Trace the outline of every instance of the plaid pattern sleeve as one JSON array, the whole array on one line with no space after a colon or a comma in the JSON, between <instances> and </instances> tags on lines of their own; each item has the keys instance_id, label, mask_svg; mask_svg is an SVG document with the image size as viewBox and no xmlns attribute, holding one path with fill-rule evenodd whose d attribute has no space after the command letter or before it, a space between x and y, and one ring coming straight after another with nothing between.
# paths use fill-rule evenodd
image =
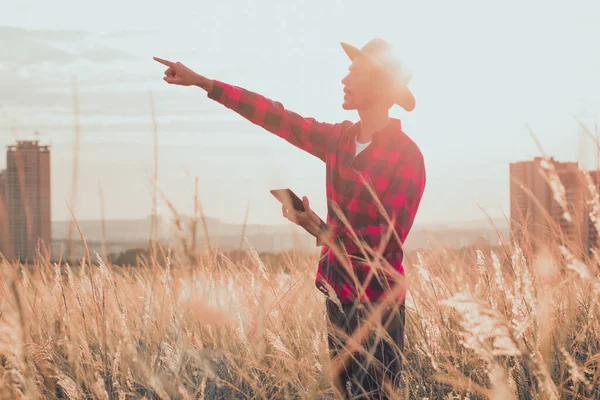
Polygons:
<instances>
[{"instance_id":1,"label":"plaid pattern sleeve","mask_svg":"<svg viewBox=\"0 0 600 400\"><path fill-rule=\"evenodd\" d=\"M420 153L413 153L408 160L400 165L395 175L391 177L387 192L380 201L382 207L390 221L391 226L381 214L375 223L364 226L352 227L352 231L347 226L338 226L333 229L333 236L344 245L347 254L355 254L360 253L360 246L356 243L356 239L376 251L381 250L386 252L401 251L401 245L392 233L388 240L383 240L388 237L390 228L394 230L403 244L414 221L424 190L426 178L423 160ZM348 220L357 219L350 215ZM385 249L380 249L381 245L385 245Z\"/></svg>"},{"instance_id":2,"label":"plaid pattern sleeve","mask_svg":"<svg viewBox=\"0 0 600 400\"><path fill-rule=\"evenodd\" d=\"M320 122L313 118L307 118L288 110L280 103L267 98L257 93L219 81L215 80L212 91L208 93L208 97L222 104L248 120L285 140L295 146L325 161L328 141L338 132L341 124L335 124Z\"/></svg>"}]
</instances>

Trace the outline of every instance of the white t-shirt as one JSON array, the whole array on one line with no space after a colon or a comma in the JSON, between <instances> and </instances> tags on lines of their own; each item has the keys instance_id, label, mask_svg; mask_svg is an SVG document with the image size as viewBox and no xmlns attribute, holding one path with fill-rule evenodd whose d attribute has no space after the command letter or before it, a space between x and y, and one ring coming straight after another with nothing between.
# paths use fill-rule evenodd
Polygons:
<instances>
[{"instance_id":1,"label":"white t-shirt","mask_svg":"<svg viewBox=\"0 0 600 400\"><path fill-rule=\"evenodd\" d=\"M355 138L356 144L356 151L355 156L356 156L370 144L370 142L363 143L359 143Z\"/></svg>"}]
</instances>

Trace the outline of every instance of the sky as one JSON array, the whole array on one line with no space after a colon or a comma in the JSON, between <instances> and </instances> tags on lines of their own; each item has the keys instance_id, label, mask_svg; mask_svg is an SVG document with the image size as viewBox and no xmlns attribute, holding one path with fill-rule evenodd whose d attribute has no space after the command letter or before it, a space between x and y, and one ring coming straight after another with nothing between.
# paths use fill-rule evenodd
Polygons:
<instances>
[{"instance_id":1,"label":"sky","mask_svg":"<svg viewBox=\"0 0 600 400\"><path fill-rule=\"evenodd\" d=\"M407 113L395 106L391 115L402 120L405 132L421 147L427 167L427 185L415 225L474 220L509 215L509 163L541 155L527 127L535 133L545 152L562 161L580 161L587 166L596 165L594 143L583 136L577 119L593 129L600 102L600 53L595 43L600 34L600 7L593 1L370 1L326 1L283 2L273 0L213 2L182 0L175 3L105 0L101 2L21 0L5 0L0 17L0 146L4 148L16 139L37 139L52 146L52 216L56 221L69 219L69 204L79 219L100 219L102 206L107 219L145 218L151 213L153 162L153 105L158 130L159 156L158 187L181 213L192 212L194 180L198 179L200 200L207 215L229 222L242 222L248 205L250 223L282 224L287 222L269 189L287 187L309 198L315 211L325 217L325 169L323 163L212 101L200 88L172 86L162 81L164 67L152 60L153 55L181 62L205 76L259 92L298 113L324 121L358 120L355 112L342 110L342 84L349 62L339 44L342 40L360 47L374 37L385 38L414 73L410 86L417 100L415 111ZM80 133L78 190L75 204L70 203L74 142L74 90L77 94ZM5 151L1 151L0 168L5 165ZM163 201L159 212L169 213Z\"/></svg>"}]
</instances>

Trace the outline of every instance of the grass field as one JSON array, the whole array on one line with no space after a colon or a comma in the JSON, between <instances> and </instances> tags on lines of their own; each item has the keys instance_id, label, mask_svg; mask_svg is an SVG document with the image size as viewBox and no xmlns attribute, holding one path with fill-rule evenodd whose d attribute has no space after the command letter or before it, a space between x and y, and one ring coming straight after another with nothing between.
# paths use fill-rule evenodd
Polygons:
<instances>
[{"instance_id":1,"label":"grass field","mask_svg":"<svg viewBox=\"0 0 600 400\"><path fill-rule=\"evenodd\" d=\"M266 266L249 247L247 258L234 263L218 251L205 251L192 267L189 261L172 255L162 265L152 260L138 268L114 269L92 256L75 269L62 268L41 261L31 271L5 262L0 277L0 387L1 398L101 398L105 399L152 398L332 398L324 314L323 296L314 288L315 257L286 254ZM545 253L532 260L517 247L505 243L491 249L473 249L459 254L441 249L411 255L407 276L409 291L405 356L406 387L397 398L433 399L444 398L541 398L599 398L598 365L600 358L600 325L598 317L600 282L595 261L582 262L565 250Z\"/></svg>"}]
</instances>

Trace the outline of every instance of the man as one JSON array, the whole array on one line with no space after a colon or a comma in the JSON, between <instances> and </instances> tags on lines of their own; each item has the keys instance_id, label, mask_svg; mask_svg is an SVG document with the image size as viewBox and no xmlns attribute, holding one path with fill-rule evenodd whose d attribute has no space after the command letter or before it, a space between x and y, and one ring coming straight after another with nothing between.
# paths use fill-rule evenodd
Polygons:
<instances>
[{"instance_id":1,"label":"man","mask_svg":"<svg viewBox=\"0 0 600 400\"><path fill-rule=\"evenodd\" d=\"M341 45L351 61L348 74L342 81L344 88L343 109L358 111L360 122L323 123L285 109L283 105L251 91L200 75L183 65L155 57L157 61L167 66L163 80L171 84L202 87L209 97L297 147L321 159L326 164L327 223L323 222L311 209L307 197L303 198L305 212L300 212L283 207L283 214L317 238L317 245L323 245L315 285L327 295L326 304L334 385L338 393L349 397L386 398L386 389L396 390L400 385L404 329L403 251L402 245L412 225L424 191L426 177L423 157L418 147L402 130L400 120L389 118L389 109L396 103L408 112L415 108L415 99L408 87L409 76L398 61L391 55L391 46L382 39L374 39L360 49L345 43ZM384 336L374 334L369 324L383 325Z\"/></svg>"}]
</instances>

